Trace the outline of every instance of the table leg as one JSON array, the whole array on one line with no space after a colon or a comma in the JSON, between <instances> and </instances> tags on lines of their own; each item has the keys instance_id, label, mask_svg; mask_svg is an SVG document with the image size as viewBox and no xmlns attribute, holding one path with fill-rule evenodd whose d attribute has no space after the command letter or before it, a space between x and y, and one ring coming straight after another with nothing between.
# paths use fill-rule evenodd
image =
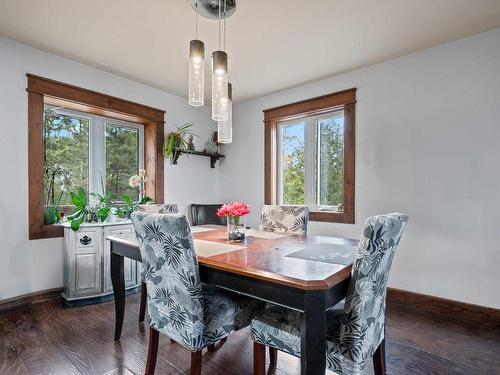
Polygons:
<instances>
[{"instance_id":1,"label":"table leg","mask_svg":"<svg viewBox=\"0 0 500 375\"><path fill-rule=\"evenodd\" d=\"M124 269L124 260L123 256L113 253L113 244L111 241L111 277L113 289L114 296L115 310L115 327L114 340L117 341L120 339L123 324L125 307L125 292Z\"/></svg>"},{"instance_id":2,"label":"table leg","mask_svg":"<svg viewBox=\"0 0 500 375\"><path fill-rule=\"evenodd\" d=\"M326 325L325 302L325 294L319 291L306 292L305 299L305 311L302 316L300 324L301 340L301 375L324 375L326 367Z\"/></svg>"}]
</instances>

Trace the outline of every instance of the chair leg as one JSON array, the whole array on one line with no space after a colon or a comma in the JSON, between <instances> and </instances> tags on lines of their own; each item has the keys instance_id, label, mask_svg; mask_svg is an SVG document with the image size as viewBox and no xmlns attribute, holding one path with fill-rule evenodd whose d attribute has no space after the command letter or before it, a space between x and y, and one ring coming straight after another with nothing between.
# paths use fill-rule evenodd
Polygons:
<instances>
[{"instance_id":1,"label":"chair leg","mask_svg":"<svg viewBox=\"0 0 500 375\"><path fill-rule=\"evenodd\" d=\"M253 355L254 365L253 374L256 375L265 375L266 350L266 346L258 343L254 342L253 351Z\"/></svg>"},{"instance_id":2,"label":"chair leg","mask_svg":"<svg viewBox=\"0 0 500 375\"><path fill-rule=\"evenodd\" d=\"M375 352L373 356L373 362L375 375L386 375L385 351L385 340L386 339L382 340Z\"/></svg>"},{"instance_id":3,"label":"chair leg","mask_svg":"<svg viewBox=\"0 0 500 375\"><path fill-rule=\"evenodd\" d=\"M141 284L141 293L140 306L139 317L138 321L141 323L144 322L145 316L146 305L147 297L147 291L146 284L147 283L143 282Z\"/></svg>"},{"instance_id":4,"label":"chair leg","mask_svg":"<svg viewBox=\"0 0 500 375\"><path fill-rule=\"evenodd\" d=\"M154 375L156 363L158 351L159 336L159 332L150 326L149 342L148 347L147 363L146 364L145 375Z\"/></svg>"},{"instance_id":5,"label":"chair leg","mask_svg":"<svg viewBox=\"0 0 500 375\"><path fill-rule=\"evenodd\" d=\"M270 347L269 346L270 363L270 367L271 367L275 368L277 365L278 351L276 348Z\"/></svg>"},{"instance_id":6,"label":"chair leg","mask_svg":"<svg viewBox=\"0 0 500 375\"><path fill-rule=\"evenodd\" d=\"M201 350L196 352L192 351L191 354L191 367L190 374L193 375L201 375L202 352Z\"/></svg>"}]
</instances>

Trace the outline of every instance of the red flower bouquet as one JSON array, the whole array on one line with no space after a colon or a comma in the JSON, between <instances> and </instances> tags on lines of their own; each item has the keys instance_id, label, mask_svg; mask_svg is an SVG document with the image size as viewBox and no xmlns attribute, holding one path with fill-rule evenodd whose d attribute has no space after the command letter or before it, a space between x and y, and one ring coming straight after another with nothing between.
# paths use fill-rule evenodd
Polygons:
<instances>
[{"instance_id":1,"label":"red flower bouquet","mask_svg":"<svg viewBox=\"0 0 500 375\"><path fill-rule=\"evenodd\" d=\"M231 203L222 205L220 209L217 211L217 215L221 217L227 217L227 229L228 239L232 241L242 242L245 238L245 225L244 221L242 217L250 213L250 207L246 204L238 202L233 202Z\"/></svg>"},{"instance_id":2,"label":"red flower bouquet","mask_svg":"<svg viewBox=\"0 0 500 375\"><path fill-rule=\"evenodd\" d=\"M251 212L249 206L246 204L238 202L233 202L231 203L222 205L220 209L217 211L217 215L221 217L223 216L230 215L228 216L238 217L246 215L250 213Z\"/></svg>"}]
</instances>

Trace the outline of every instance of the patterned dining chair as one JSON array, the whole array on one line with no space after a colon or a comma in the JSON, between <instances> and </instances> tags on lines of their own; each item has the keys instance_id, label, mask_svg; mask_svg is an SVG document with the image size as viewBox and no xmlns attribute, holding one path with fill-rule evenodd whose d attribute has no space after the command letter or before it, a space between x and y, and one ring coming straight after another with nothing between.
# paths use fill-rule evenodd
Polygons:
<instances>
[{"instance_id":1,"label":"patterned dining chair","mask_svg":"<svg viewBox=\"0 0 500 375\"><path fill-rule=\"evenodd\" d=\"M167 213L174 214L179 212L177 204L144 204L138 206L138 211L150 213L158 213L163 214Z\"/></svg>"},{"instance_id":2,"label":"patterned dining chair","mask_svg":"<svg viewBox=\"0 0 500 375\"><path fill-rule=\"evenodd\" d=\"M259 230L273 232L284 232L290 234L306 235L309 218L309 211L308 207L302 206L290 206L268 205L264 205L261 214Z\"/></svg>"},{"instance_id":3,"label":"patterned dining chair","mask_svg":"<svg viewBox=\"0 0 500 375\"><path fill-rule=\"evenodd\" d=\"M151 213L155 213L166 214L164 213L174 214L178 213L178 208L177 204L145 204L141 205L138 205L138 211L142 212ZM147 287L143 277L142 263L141 266L141 289L140 308L138 322L144 322L146 308L147 292Z\"/></svg>"},{"instance_id":4,"label":"patterned dining chair","mask_svg":"<svg viewBox=\"0 0 500 375\"><path fill-rule=\"evenodd\" d=\"M191 222L192 226L212 224L215 225L221 225L226 226L226 216L220 217L217 214L217 212L223 204L190 204Z\"/></svg>"},{"instance_id":5,"label":"patterned dining chair","mask_svg":"<svg viewBox=\"0 0 500 375\"><path fill-rule=\"evenodd\" d=\"M138 212L134 212L131 217L137 237L144 266L147 286L147 298L150 329L148 354L145 374L154 374L160 332L172 340L191 350L191 374L199 375L201 371L202 348L218 346L233 331L248 325L253 316L262 308L262 304L256 300L201 283L198 263L189 224L184 215L153 214Z\"/></svg>"},{"instance_id":6,"label":"patterned dining chair","mask_svg":"<svg viewBox=\"0 0 500 375\"><path fill-rule=\"evenodd\" d=\"M370 217L366 222L357 253L357 258L354 264L346 299L326 311L327 331L326 335L327 357L327 367L338 374L360 374L369 360L373 360L376 375L385 373L385 321L386 289L389 273L397 247L408 220L408 216L398 213ZM265 346L272 348L271 363L276 366L277 349L298 357L301 353L300 322L301 314L291 310L276 306L271 306L251 321L251 336L254 343L254 374L265 374Z\"/></svg>"}]
</instances>

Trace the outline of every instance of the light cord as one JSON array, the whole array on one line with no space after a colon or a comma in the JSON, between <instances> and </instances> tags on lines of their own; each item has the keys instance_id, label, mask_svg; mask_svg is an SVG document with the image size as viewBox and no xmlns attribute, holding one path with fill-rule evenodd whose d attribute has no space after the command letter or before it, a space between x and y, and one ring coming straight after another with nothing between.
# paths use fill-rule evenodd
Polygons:
<instances>
[{"instance_id":1,"label":"light cord","mask_svg":"<svg viewBox=\"0 0 500 375\"><path fill-rule=\"evenodd\" d=\"M227 0L224 0L224 4L223 21L223 50L226 51L226 6Z\"/></svg>"},{"instance_id":2,"label":"light cord","mask_svg":"<svg viewBox=\"0 0 500 375\"><path fill-rule=\"evenodd\" d=\"M218 13L219 20L218 18L218 23L219 41L218 39L219 46L219 50L221 50L221 0L218 0Z\"/></svg>"},{"instance_id":3,"label":"light cord","mask_svg":"<svg viewBox=\"0 0 500 375\"><path fill-rule=\"evenodd\" d=\"M196 6L195 13L195 39L198 39L198 12L197 10L198 6L198 2L196 2L195 8Z\"/></svg>"}]
</instances>

